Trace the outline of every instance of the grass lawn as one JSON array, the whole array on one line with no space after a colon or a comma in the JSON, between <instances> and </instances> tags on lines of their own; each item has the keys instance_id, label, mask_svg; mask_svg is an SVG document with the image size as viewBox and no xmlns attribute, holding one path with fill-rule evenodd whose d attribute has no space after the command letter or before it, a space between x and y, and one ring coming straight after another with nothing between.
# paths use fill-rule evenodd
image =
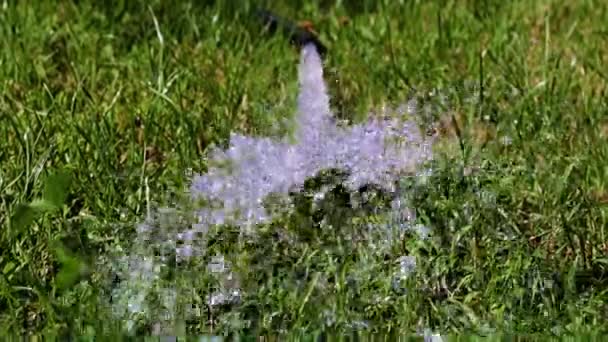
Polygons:
<instances>
[{"instance_id":1,"label":"grass lawn","mask_svg":"<svg viewBox=\"0 0 608 342\"><path fill-rule=\"evenodd\" d=\"M413 334L427 328L442 335L475 334L576 335L608 333L608 28L608 2L596 0L560 1L556 0L296 1L265 6L293 21L309 20L328 49L324 71L334 115L353 124L366 120L369 112L416 98L432 130L438 134L431 174L408 195L418 223L432 229L429 240L405 236L382 248L374 248L374 234L354 237L363 225L344 217L344 225L330 234L311 232L311 221L287 215L263 226L256 238L240 239L229 226L210 233L202 259L183 266L167 263L147 300L163 302L163 289L179 287L178 311L168 319L173 333L193 335L262 334L366 333ZM205 156L212 146L226 146L231 132L260 137L290 131L297 105L299 52L284 35L266 35L254 14L260 4L254 1L154 1L91 1L4 1L0 8L0 329L11 333L80 334L92 335L125 333L125 321L112 313L115 257L133 252L137 225L155 208L189 206L183 196L193 174L209 170ZM237 274L242 295L238 304L214 307L205 299L227 280L207 271L207 264L215 254L223 254ZM153 334L162 311L130 316L135 333ZM416 260L415 272L395 287L394 274L405 255ZM166 229L179 229L187 215L176 215ZM329 207L345 206L337 196L326 199ZM297 203L308 203L305 195L293 194ZM361 219L380 220L372 214Z\"/></svg>"}]
</instances>

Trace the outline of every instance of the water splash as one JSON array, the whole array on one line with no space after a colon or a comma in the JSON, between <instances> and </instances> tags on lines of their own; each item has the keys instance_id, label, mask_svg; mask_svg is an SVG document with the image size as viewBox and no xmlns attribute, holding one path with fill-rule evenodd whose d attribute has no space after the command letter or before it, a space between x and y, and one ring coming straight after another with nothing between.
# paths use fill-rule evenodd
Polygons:
<instances>
[{"instance_id":1,"label":"water splash","mask_svg":"<svg viewBox=\"0 0 608 342\"><path fill-rule=\"evenodd\" d=\"M197 229L204 229L211 225L230 223L243 228L245 232L251 233L254 226L272 219L263 207L263 200L271 193L286 194L291 190L301 188L305 180L316 175L324 169L343 169L349 174L346 184L352 191L368 184L375 184L388 191L396 191L395 182L400 175L415 172L421 163L431 159L431 140L425 140L414 120L407 118L413 114L411 104L398 108L394 116L387 119L372 118L366 124L343 127L337 125L330 109L328 92L323 77L323 65L314 45L310 44L302 48L299 70L299 88L297 118L296 144L292 144L286 138L278 139L249 137L234 133L230 136L230 144L227 150L215 149L210 153L210 163L216 165L229 165L229 168L212 168L208 173L194 177L191 188L193 198L203 198L218 205L199 209L200 225L186 235L193 235Z\"/></svg>"},{"instance_id":2,"label":"water splash","mask_svg":"<svg viewBox=\"0 0 608 342\"><path fill-rule=\"evenodd\" d=\"M230 224L240 227L243 233L254 234L256 225L270 221L273 217L267 211L262 202L271 194L287 195L291 191L301 190L305 181L326 169L342 169L349 175L344 185L354 192L366 185L376 185L389 192L397 192L396 182L404 175L419 173L421 165L432 158L431 147L433 141L424 136L412 118L417 108L414 101L395 109L392 116L381 118L370 118L366 123L347 127L337 125L330 108L328 92L323 77L323 63L313 44L302 47L299 69L299 87L297 115L296 143L290 142L287 137L282 138L250 137L235 133L231 134L228 149L215 148L211 151L208 160L209 170L206 174L193 176L190 192L194 200L203 199L206 205L195 209L198 223L166 233L161 241L166 245L174 246L177 259L186 259L203 254L203 244L196 241L197 236L204 235L214 225ZM122 272L124 287L117 288L115 292L121 303L128 303L126 311L131 314L148 310L143 301L146 293L153 290L152 280L158 279L160 259L132 259L142 264L128 269ZM390 209L393 222L388 225L420 229L423 235L427 233L423 227L408 225L415 218L403 197L397 196ZM158 237L158 228L151 222L144 225L133 245L147 247L152 234ZM226 288L226 293L218 292L208 297L208 305L214 305L233 297L237 288ZM139 284L145 285L133 289L130 283ZM230 268L225 268L224 273L230 273ZM184 243L177 247L176 240Z\"/></svg>"}]
</instances>

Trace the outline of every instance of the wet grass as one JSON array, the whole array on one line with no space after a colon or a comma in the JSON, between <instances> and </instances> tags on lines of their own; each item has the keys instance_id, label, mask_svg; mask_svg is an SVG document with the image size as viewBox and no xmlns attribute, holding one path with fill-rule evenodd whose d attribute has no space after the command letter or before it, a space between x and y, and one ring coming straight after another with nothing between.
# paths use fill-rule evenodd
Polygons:
<instances>
[{"instance_id":1,"label":"wet grass","mask_svg":"<svg viewBox=\"0 0 608 342\"><path fill-rule=\"evenodd\" d=\"M193 334L227 332L264 333L367 330L412 333L419 325L443 332L481 332L492 328L509 333L572 334L606 332L608 317L608 240L607 231L608 131L606 83L608 5L601 1L445 1L362 1L356 6L339 1L297 2L271 7L287 18L312 21L328 49L325 72L337 116L354 121L363 120L371 109L400 103L415 95L430 106L429 115L442 137L433 174L413 198L419 221L433 229L433 238L424 242L406 239L387 255L343 244L350 231L292 246L269 233L253 244L234 247L233 261L242 268L244 286L252 289L244 304L209 320L209 312L183 329ZM6 3L0 10L0 326L12 332L94 332L114 329L103 302L109 275L94 270L93 261L129 243L150 202L169 206L188 184L188 173L205 171L204 152L214 144L225 144L231 130L259 136L273 133L273 125L293 116L297 89L297 50L289 46L285 37L264 35L253 15L253 2L228 5L210 2L121 2L110 5L93 2ZM45 196L45 178L59 170L69 173L71 179L64 204L23 226L14 219L23 204ZM395 257L406 254L418 257L416 278L408 281L421 290L396 294L391 283ZM67 289L57 280L67 263L58 250L70 250L86 269ZM206 293L209 281L201 279L199 291Z\"/></svg>"}]
</instances>

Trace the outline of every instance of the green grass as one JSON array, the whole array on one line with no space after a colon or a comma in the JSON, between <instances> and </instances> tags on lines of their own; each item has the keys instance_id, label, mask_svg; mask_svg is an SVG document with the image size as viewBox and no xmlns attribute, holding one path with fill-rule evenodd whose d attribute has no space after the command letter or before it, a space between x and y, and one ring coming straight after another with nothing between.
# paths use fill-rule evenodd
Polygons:
<instances>
[{"instance_id":1,"label":"green grass","mask_svg":"<svg viewBox=\"0 0 608 342\"><path fill-rule=\"evenodd\" d=\"M416 191L414 201L420 220L436 232L429 241L404 240L387 255L347 244L348 231L294 246L282 244L269 230L249 245L232 245L231 260L241 269L244 287L251 290L245 304L231 312L218 313L219 325L211 326L204 317L187 325L187 333L308 333L322 329L325 311L332 311L335 323L329 332L347 332L349 321L366 320L373 331L406 334L421 326L447 333L482 332L485 326L513 334L604 334L608 326L608 168L607 39L608 6L605 1L454 1L439 1L360 1L357 6L340 1L290 2L272 8L287 18L311 20L329 50L325 71L337 115L355 121L364 119L370 109L403 102L413 95L423 97L434 89L450 95L446 111L434 113L436 121L452 118L459 123L456 135L449 128L437 153L437 164L427 186ZM231 5L189 1L118 2L110 6L87 0L76 5L64 2L7 2L0 12L0 327L14 333L117 333L103 302L109 275L93 267L95 261L128 244L151 202L171 206L188 184L187 170L205 171L203 155L209 146L226 143L231 130L253 135L272 134L271 125L294 115L299 54L281 37L260 35L260 25L250 17L255 5L248 1ZM418 256L418 272L411 285L423 290L396 295L391 289L392 260L403 254ZM22 225L16 220L27 202L43 212ZM66 184L48 176L59 170L71 176L66 192L52 186ZM205 274L198 274L196 293L207 293L212 280ZM358 280L357 289L347 286L349 275ZM482 191L493 196L491 203L477 195ZM256 330L240 327L248 319Z\"/></svg>"}]
</instances>

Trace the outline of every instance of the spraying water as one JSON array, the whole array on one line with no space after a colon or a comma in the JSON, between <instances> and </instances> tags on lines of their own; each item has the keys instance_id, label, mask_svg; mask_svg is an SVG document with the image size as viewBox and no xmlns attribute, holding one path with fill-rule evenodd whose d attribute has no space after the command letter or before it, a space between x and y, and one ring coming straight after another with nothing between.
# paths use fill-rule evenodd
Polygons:
<instances>
[{"instance_id":1,"label":"spraying water","mask_svg":"<svg viewBox=\"0 0 608 342\"><path fill-rule=\"evenodd\" d=\"M322 61L313 43L302 47L299 71L299 93L298 98L296 144L292 144L285 139L255 138L232 133L228 150L215 149L211 153L210 164L230 165L230 168L212 168L207 174L195 176L190 190L194 198L203 198L220 206L203 208L199 211L200 227L229 223L242 227L245 232L252 232L253 227L270 219L262 204L265 197L272 193L285 194L289 191L302 186L305 180L316 175L324 169L342 169L350 174L346 185L353 191L367 184L375 184L389 191L395 191L395 180L405 172L414 172L419 164L431 158L431 141L425 141L416 123L403 120L408 111L402 108L397 112L402 115L389 119L373 119L365 124L348 127L337 127L330 109L329 98L323 76ZM186 257L193 251L189 247L177 253ZM190 231L181 238L193 235L197 231Z\"/></svg>"},{"instance_id":2,"label":"spraying water","mask_svg":"<svg viewBox=\"0 0 608 342\"><path fill-rule=\"evenodd\" d=\"M205 199L206 206L196 209L198 223L177 232L175 236L160 237L166 241L180 241L184 243L174 249L177 259L186 259L202 254L204 247L196 241L195 237L206 233L211 226L229 224L242 228L244 234L254 234L256 225L273 220L262 204L269 194L287 195L291 191L301 189L305 181L326 169L341 169L347 171L348 177L345 186L354 191L367 184L375 184L388 191L396 191L395 184L404 173L415 173L423 162L431 158L431 141L425 140L414 120L404 120L414 112L412 104L398 108L396 117L385 119L370 119L367 123L348 127L337 126L331 112L328 93L323 77L323 64L314 44L308 44L302 48L299 69L299 93L298 97L296 143L290 143L286 137L278 139L250 137L235 133L231 133L229 147L225 150L214 148L209 155L209 172L193 177L190 192L193 199ZM164 261L131 254L123 260L125 283L140 284L116 289L116 297L127 303L121 314L127 312L131 314L148 311L143 298L160 272L158 264ZM392 204L392 211L395 217L394 224L401 225L413 220L402 199L397 198ZM144 224L139 227L137 244L148 246L152 225ZM210 304L230 300L231 296L238 296L238 289L231 289L230 294L218 293L208 300ZM168 300L166 306L170 308L175 292L168 289L163 297Z\"/></svg>"}]
</instances>

